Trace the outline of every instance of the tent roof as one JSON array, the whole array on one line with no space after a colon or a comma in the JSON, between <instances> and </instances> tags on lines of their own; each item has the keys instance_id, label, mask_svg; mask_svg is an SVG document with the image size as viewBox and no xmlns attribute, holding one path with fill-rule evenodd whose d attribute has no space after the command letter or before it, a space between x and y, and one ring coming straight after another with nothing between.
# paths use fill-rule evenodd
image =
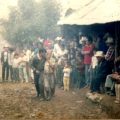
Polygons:
<instances>
[{"instance_id":1,"label":"tent roof","mask_svg":"<svg viewBox=\"0 0 120 120\"><path fill-rule=\"evenodd\" d=\"M98 23L105 23L117 21L120 21L120 0L87 0L83 1L85 0L80 0L79 3L80 4L80 8L68 16L62 17L60 21L57 23L60 25L68 24L69 25L88 25Z\"/></svg>"}]
</instances>

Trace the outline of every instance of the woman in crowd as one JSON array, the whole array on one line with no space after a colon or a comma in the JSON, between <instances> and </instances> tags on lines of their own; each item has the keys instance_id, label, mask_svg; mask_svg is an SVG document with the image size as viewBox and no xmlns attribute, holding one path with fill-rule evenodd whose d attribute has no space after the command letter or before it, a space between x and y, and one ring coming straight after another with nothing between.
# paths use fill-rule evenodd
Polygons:
<instances>
[{"instance_id":1,"label":"woman in crowd","mask_svg":"<svg viewBox=\"0 0 120 120\"><path fill-rule=\"evenodd\" d=\"M19 77L19 63L20 61L18 53L16 53L14 54L13 63L13 67L12 65L13 69L13 82L19 82L20 78Z\"/></svg>"}]
</instances>

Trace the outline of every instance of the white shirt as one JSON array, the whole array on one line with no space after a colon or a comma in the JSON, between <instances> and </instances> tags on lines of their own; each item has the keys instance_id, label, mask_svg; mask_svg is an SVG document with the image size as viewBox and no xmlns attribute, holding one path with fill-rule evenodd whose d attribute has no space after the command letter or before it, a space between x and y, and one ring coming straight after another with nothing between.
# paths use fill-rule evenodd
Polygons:
<instances>
[{"instance_id":1,"label":"white shirt","mask_svg":"<svg viewBox=\"0 0 120 120\"><path fill-rule=\"evenodd\" d=\"M62 50L60 46L57 44L55 44L54 47L53 51L53 55L57 58L62 56L68 52L65 48L65 50Z\"/></svg>"},{"instance_id":2,"label":"white shirt","mask_svg":"<svg viewBox=\"0 0 120 120\"><path fill-rule=\"evenodd\" d=\"M8 52L4 52L4 62L6 62L8 58Z\"/></svg>"},{"instance_id":3,"label":"white shirt","mask_svg":"<svg viewBox=\"0 0 120 120\"><path fill-rule=\"evenodd\" d=\"M25 67L26 66L27 58L28 57L24 56L19 58L19 64L20 62L19 67Z\"/></svg>"},{"instance_id":4,"label":"white shirt","mask_svg":"<svg viewBox=\"0 0 120 120\"><path fill-rule=\"evenodd\" d=\"M32 56L32 52L29 50L27 50L26 53L27 61L29 62Z\"/></svg>"},{"instance_id":5,"label":"white shirt","mask_svg":"<svg viewBox=\"0 0 120 120\"><path fill-rule=\"evenodd\" d=\"M98 65L98 61L96 57L94 55L92 58L91 65L93 69Z\"/></svg>"},{"instance_id":6,"label":"white shirt","mask_svg":"<svg viewBox=\"0 0 120 120\"><path fill-rule=\"evenodd\" d=\"M69 68L64 67L63 72L64 73L64 77L70 77L71 70L70 66Z\"/></svg>"},{"instance_id":7,"label":"white shirt","mask_svg":"<svg viewBox=\"0 0 120 120\"><path fill-rule=\"evenodd\" d=\"M16 59L15 57L13 60L13 68L18 68L19 66L20 59L18 58Z\"/></svg>"}]
</instances>

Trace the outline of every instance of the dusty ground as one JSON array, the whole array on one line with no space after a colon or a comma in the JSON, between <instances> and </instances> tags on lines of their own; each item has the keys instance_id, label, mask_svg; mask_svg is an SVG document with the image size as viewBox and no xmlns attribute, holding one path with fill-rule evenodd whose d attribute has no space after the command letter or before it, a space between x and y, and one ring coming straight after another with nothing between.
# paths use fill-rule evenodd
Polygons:
<instances>
[{"instance_id":1,"label":"dusty ground","mask_svg":"<svg viewBox=\"0 0 120 120\"><path fill-rule=\"evenodd\" d=\"M58 89L56 90L55 97L50 101L39 101L41 100L35 97L36 95L34 87L34 84L30 83L0 83L0 120L24 120L29 119L33 120L36 119L40 119L45 120L43 119L60 120L58 119L66 120L70 119L71 120L79 119L96 118L108 118L107 114L103 111L102 112L101 106L91 102L85 98L85 95L86 89L79 90L67 92L62 91L64 90Z\"/></svg>"}]
</instances>

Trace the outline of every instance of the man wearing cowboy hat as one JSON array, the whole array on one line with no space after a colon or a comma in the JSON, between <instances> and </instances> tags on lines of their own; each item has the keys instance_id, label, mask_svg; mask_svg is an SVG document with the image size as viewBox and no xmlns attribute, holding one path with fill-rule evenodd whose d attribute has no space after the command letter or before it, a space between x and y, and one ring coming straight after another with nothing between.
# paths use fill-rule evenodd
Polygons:
<instances>
[{"instance_id":1,"label":"man wearing cowboy hat","mask_svg":"<svg viewBox=\"0 0 120 120\"><path fill-rule=\"evenodd\" d=\"M9 52L9 46L7 45L5 45L3 49L3 52L1 53L1 57L2 71L2 78L3 82L6 80L8 80L9 74L9 60L8 62L9 58L9 55L10 57Z\"/></svg>"},{"instance_id":2,"label":"man wearing cowboy hat","mask_svg":"<svg viewBox=\"0 0 120 120\"><path fill-rule=\"evenodd\" d=\"M95 69L95 74L91 84L90 90L92 91L90 92L100 92L100 88L101 84L105 82L106 77L109 73L109 67L107 62L104 57L104 55L102 51L97 51L95 55L97 57L98 63L98 64Z\"/></svg>"},{"instance_id":3,"label":"man wearing cowboy hat","mask_svg":"<svg viewBox=\"0 0 120 120\"><path fill-rule=\"evenodd\" d=\"M112 67L110 67L111 74L114 67L115 51L114 41L112 37L108 37L106 41L106 43L108 47L108 49L106 53L105 58L108 62L110 64L108 65Z\"/></svg>"}]
</instances>

